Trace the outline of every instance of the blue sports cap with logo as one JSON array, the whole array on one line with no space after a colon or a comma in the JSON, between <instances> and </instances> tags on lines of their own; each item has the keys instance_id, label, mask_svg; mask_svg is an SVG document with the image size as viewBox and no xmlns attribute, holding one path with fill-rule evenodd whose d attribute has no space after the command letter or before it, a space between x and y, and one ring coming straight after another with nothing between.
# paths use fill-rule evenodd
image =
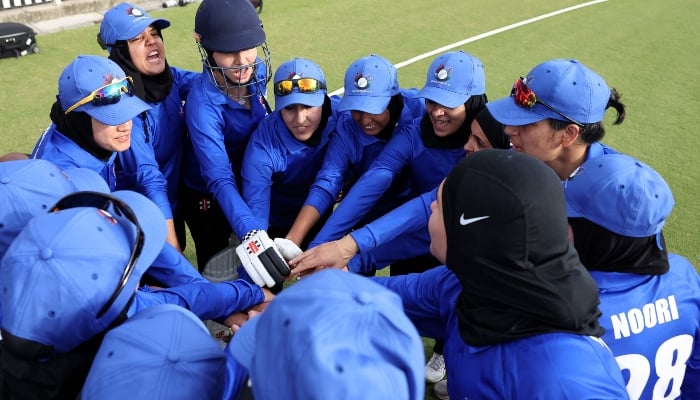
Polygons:
<instances>
[{"instance_id":1,"label":"blue sports cap with logo","mask_svg":"<svg viewBox=\"0 0 700 400\"><path fill-rule=\"evenodd\" d=\"M143 274L163 249L167 232L165 218L159 208L149 199L135 192L118 191L111 194L128 205L135 215L143 235L141 251L136 257L131 273L111 305L102 316L99 311L108 303L126 272L132 253L139 242L137 226L112 203L107 209L88 207L66 208L37 216L30 220L9 247L0 265L0 289L2 293L3 329L13 336L52 347L56 354L70 351L106 329L128 306ZM68 196L74 196L91 192L77 192Z\"/></svg>"},{"instance_id":2,"label":"blue sports cap with logo","mask_svg":"<svg viewBox=\"0 0 700 400\"><path fill-rule=\"evenodd\" d=\"M126 399L209 399L222 398L226 363L225 353L211 335L201 320L190 311L180 306L172 304L160 304L143 310L106 334L95 357L81 393L81 399L121 400Z\"/></svg>"},{"instance_id":3,"label":"blue sports cap with logo","mask_svg":"<svg viewBox=\"0 0 700 400\"><path fill-rule=\"evenodd\" d=\"M159 18L155 19L150 17L148 13L142 8L130 3L123 2L116 5L106 12L100 26L99 37L104 45L108 47L107 50L111 51L111 47L115 45L118 40L126 41L133 39L144 31L148 27L152 25L159 30L165 29L170 26L170 20Z\"/></svg>"},{"instance_id":4,"label":"blue sports cap with logo","mask_svg":"<svg viewBox=\"0 0 700 400\"><path fill-rule=\"evenodd\" d=\"M460 51L448 52L439 56L433 61L428 69L425 86L415 96L424 98L449 108L455 108L465 103L471 96L485 94L486 88L485 74L483 64L479 59L461 50Z\"/></svg>"},{"instance_id":5,"label":"blue sports cap with logo","mask_svg":"<svg viewBox=\"0 0 700 400\"><path fill-rule=\"evenodd\" d=\"M249 371L254 397L258 400L290 398L306 399L313 398L336 399L340 398L363 399L423 399L425 387L424 365L425 361L422 342L415 328L404 312L401 297L365 277L329 268L306 277L280 293L261 315L249 320L233 337L227 348L228 352ZM275 384L269 382L271 376L275 377Z\"/></svg>"},{"instance_id":6,"label":"blue sports cap with logo","mask_svg":"<svg viewBox=\"0 0 700 400\"><path fill-rule=\"evenodd\" d=\"M575 59L556 59L541 63L536 66L523 77L528 87L535 95L539 99L543 101L559 112L580 123L593 123L602 121L612 92L602 77ZM516 104L513 97L509 96L487 103L487 107L498 121L505 125L518 126L530 124L546 119L552 119L566 121L564 117L537 102L531 109Z\"/></svg>"},{"instance_id":7,"label":"blue sports cap with logo","mask_svg":"<svg viewBox=\"0 0 700 400\"><path fill-rule=\"evenodd\" d=\"M295 85L292 89L291 93L286 95L278 95L275 91L275 108L280 109L295 104L299 104L313 107L317 107L323 105L327 93L325 76L320 67L312 61L302 58L295 58L281 64L275 72L273 81L275 85L284 80L293 80L303 78L313 78L324 86L313 93L304 93L300 92L299 87Z\"/></svg>"},{"instance_id":8,"label":"blue sports cap with logo","mask_svg":"<svg viewBox=\"0 0 700 400\"><path fill-rule=\"evenodd\" d=\"M84 168L75 168L62 170L49 161L40 159L29 159L4 162L0 162L0 198L3 205L0 209L0 259L15 238L28 222L32 218L38 215L46 214L59 198L76 191L87 190L108 193L109 189L106 182L97 172Z\"/></svg>"},{"instance_id":9,"label":"blue sports cap with logo","mask_svg":"<svg viewBox=\"0 0 700 400\"><path fill-rule=\"evenodd\" d=\"M574 178L568 181L565 190L568 218L584 218L618 235L641 238L656 235L661 231L674 205L674 199L671 189L661 175L648 165L627 155L619 154L607 154L590 159L583 164Z\"/></svg>"},{"instance_id":10,"label":"blue sports cap with logo","mask_svg":"<svg viewBox=\"0 0 700 400\"><path fill-rule=\"evenodd\" d=\"M62 71L58 83L58 98L64 111L68 109L90 95L97 89L126 77L124 71L114 62L106 57L94 55L79 55ZM133 92L129 93L121 92L119 98L111 104L94 104L91 100L77 107L74 111L85 112L96 120L104 124L114 126L122 124L132 119L141 113L151 109L149 105L137 97Z\"/></svg>"},{"instance_id":11,"label":"blue sports cap with logo","mask_svg":"<svg viewBox=\"0 0 700 400\"><path fill-rule=\"evenodd\" d=\"M392 97L400 93L396 67L385 58L374 54L354 61L346 71L344 81L344 93L338 105L338 111L360 111L372 114L380 114L385 111Z\"/></svg>"}]
</instances>

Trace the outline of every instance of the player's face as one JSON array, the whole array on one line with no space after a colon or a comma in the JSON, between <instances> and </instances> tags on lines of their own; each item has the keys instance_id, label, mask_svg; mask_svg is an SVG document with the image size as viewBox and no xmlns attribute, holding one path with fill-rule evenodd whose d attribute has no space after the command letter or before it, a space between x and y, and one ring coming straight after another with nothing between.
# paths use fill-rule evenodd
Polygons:
<instances>
[{"instance_id":1,"label":"player's face","mask_svg":"<svg viewBox=\"0 0 700 400\"><path fill-rule=\"evenodd\" d=\"M456 132L463 124L466 119L466 108L463 104L455 108L449 108L430 100L426 99L425 103L427 111L436 135L439 137L446 137Z\"/></svg>"},{"instance_id":2,"label":"player's face","mask_svg":"<svg viewBox=\"0 0 700 400\"><path fill-rule=\"evenodd\" d=\"M388 125L390 118L390 113L388 109L386 109L380 114L373 114L355 110L351 111L352 118L355 122L363 131L366 135L374 136L378 134Z\"/></svg>"},{"instance_id":3,"label":"player's face","mask_svg":"<svg viewBox=\"0 0 700 400\"><path fill-rule=\"evenodd\" d=\"M253 67L255 63L257 55L257 48L254 48L233 53L227 53L213 52L213 57L218 67L225 68L225 73L228 79L237 84L244 84L249 82L254 71Z\"/></svg>"},{"instance_id":4,"label":"player's face","mask_svg":"<svg viewBox=\"0 0 700 400\"><path fill-rule=\"evenodd\" d=\"M166 54L162 38L158 30L151 26L149 26L137 36L127 42L131 59L135 67L141 74L149 76L154 76L163 72L166 66Z\"/></svg>"},{"instance_id":5,"label":"player's face","mask_svg":"<svg viewBox=\"0 0 700 400\"><path fill-rule=\"evenodd\" d=\"M476 119L474 119L471 124L471 134L467 142L464 147L464 149L468 155L481 150L493 148L493 147L488 138L481 127L478 123Z\"/></svg>"},{"instance_id":6,"label":"player's face","mask_svg":"<svg viewBox=\"0 0 700 400\"><path fill-rule=\"evenodd\" d=\"M309 139L317 129L320 124L322 116L322 106L312 107L299 104L293 104L281 109L281 116L286 126L296 139L303 142Z\"/></svg>"},{"instance_id":7,"label":"player's face","mask_svg":"<svg viewBox=\"0 0 700 400\"><path fill-rule=\"evenodd\" d=\"M130 147L130 136L132 128L132 121L130 120L122 124L115 126L104 124L92 118L92 125L93 137L96 143L102 148L109 151L118 152L122 152L126 150Z\"/></svg>"},{"instance_id":8,"label":"player's face","mask_svg":"<svg viewBox=\"0 0 700 400\"><path fill-rule=\"evenodd\" d=\"M524 153L546 162L556 159L561 151L562 147L562 141L564 137L564 130L556 130L552 128L548 120L543 120L538 122L526 125L518 126L505 126L505 132L509 137L512 144L513 150Z\"/></svg>"},{"instance_id":9,"label":"player's face","mask_svg":"<svg viewBox=\"0 0 700 400\"><path fill-rule=\"evenodd\" d=\"M432 202L430 206L431 212L428 223L428 228L431 241L430 242L430 253L444 265L446 262L447 242L446 235L446 231L444 223L442 207L442 189L444 184L444 180L439 186L437 192L437 200Z\"/></svg>"}]
</instances>

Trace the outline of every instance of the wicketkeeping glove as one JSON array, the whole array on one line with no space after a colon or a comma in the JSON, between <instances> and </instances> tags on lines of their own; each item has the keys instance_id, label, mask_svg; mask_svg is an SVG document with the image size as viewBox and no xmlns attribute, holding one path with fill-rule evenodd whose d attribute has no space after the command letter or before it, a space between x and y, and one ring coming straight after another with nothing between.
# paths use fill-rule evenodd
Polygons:
<instances>
[{"instance_id":1,"label":"wicketkeeping glove","mask_svg":"<svg viewBox=\"0 0 700 400\"><path fill-rule=\"evenodd\" d=\"M289 275L290 269L284 258L268 235L266 231L262 230L253 230L245 235L240 245L236 248L236 252L243 266L253 282L260 286L272 287L284 281L285 277Z\"/></svg>"}]
</instances>

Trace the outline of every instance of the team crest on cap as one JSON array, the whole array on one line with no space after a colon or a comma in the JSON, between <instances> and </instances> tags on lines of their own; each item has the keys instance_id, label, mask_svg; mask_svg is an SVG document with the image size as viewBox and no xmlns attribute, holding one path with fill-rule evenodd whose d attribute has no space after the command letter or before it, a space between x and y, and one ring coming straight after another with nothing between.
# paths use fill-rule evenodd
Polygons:
<instances>
[{"instance_id":1,"label":"team crest on cap","mask_svg":"<svg viewBox=\"0 0 700 400\"><path fill-rule=\"evenodd\" d=\"M446 67L444 64L440 64L435 70L434 74L435 78L439 81L445 81L449 79L453 69L452 67Z\"/></svg>"},{"instance_id":2,"label":"team crest on cap","mask_svg":"<svg viewBox=\"0 0 700 400\"><path fill-rule=\"evenodd\" d=\"M126 12L128 16L136 17L136 18L145 16L144 15L144 13L141 9L133 7L130 7L126 9Z\"/></svg>"},{"instance_id":3,"label":"team crest on cap","mask_svg":"<svg viewBox=\"0 0 700 400\"><path fill-rule=\"evenodd\" d=\"M298 74L294 71L293 71L288 74L287 79L291 80L292 79L298 79L302 78L302 76Z\"/></svg>"},{"instance_id":4,"label":"team crest on cap","mask_svg":"<svg viewBox=\"0 0 700 400\"><path fill-rule=\"evenodd\" d=\"M363 73L362 72L358 72L355 77L354 82L354 84L357 89L364 90L368 89L370 85L370 83L372 79L371 75L363 75Z\"/></svg>"}]
</instances>

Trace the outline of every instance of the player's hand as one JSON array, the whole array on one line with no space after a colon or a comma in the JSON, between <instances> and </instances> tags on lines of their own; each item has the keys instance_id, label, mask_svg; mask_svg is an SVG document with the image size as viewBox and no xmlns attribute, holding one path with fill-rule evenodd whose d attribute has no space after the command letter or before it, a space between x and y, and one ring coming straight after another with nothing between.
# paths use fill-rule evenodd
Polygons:
<instances>
[{"instance_id":1,"label":"player's hand","mask_svg":"<svg viewBox=\"0 0 700 400\"><path fill-rule=\"evenodd\" d=\"M240 260L242 265L254 283L260 286L272 287L284 281L291 271L283 256L264 230L253 230L245 235L241 243L236 249L236 253Z\"/></svg>"},{"instance_id":2,"label":"player's hand","mask_svg":"<svg viewBox=\"0 0 700 400\"><path fill-rule=\"evenodd\" d=\"M304 276L324 268L329 268L346 269L348 262L359 250L357 244L349 234L340 239L335 241L325 243L313 248L290 260L289 263L292 268L289 276Z\"/></svg>"},{"instance_id":3,"label":"player's hand","mask_svg":"<svg viewBox=\"0 0 700 400\"><path fill-rule=\"evenodd\" d=\"M274 243L281 255L288 261L298 256L304 252L301 249L296 243L291 240L284 238L275 238Z\"/></svg>"}]
</instances>

